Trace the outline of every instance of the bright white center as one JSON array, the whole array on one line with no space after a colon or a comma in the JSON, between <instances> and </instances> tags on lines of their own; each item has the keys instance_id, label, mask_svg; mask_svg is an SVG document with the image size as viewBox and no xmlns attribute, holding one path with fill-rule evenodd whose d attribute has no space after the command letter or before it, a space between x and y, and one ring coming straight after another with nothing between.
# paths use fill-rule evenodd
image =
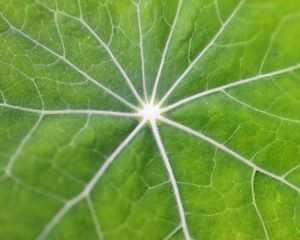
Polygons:
<instances>
[{"instance_id":1,"label":"bright white center","mask_svg":"<svg viewBox=\"0 0 300 240\"><path fill-rule=\"evenodd\" d=\"M145 105L144 105L143 109L140 110L140 112L141 116L142 116L150 121L152 121L159 117L160 115L160 111L159 107L156 106L152 104L147 104Z\"/></svg>"}]
</instances>

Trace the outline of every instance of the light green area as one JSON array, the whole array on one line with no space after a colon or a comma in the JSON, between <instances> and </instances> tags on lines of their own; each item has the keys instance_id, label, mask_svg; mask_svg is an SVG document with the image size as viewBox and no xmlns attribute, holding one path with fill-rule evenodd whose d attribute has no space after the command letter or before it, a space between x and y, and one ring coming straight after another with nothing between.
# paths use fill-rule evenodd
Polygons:
<instances>
[{"instance_id":1,"label":"light green area","mask_svg":"<svg viewBox=\"0 0 300 240\"><path fill-rule=\"evenodd\" d=\"M300 15L300 2L295 0L55 0L1 0L0 5L0 240L69 240L120 239L179 240L183 239L226 240L271 240L300 239ZM142 106L142 101L150 100L156 82L157 90L153 99L156 104L163 98L161 109L168 109L161 116L175 122L156 118L157 129L162 142L153 134L154 126L148 121L144 123L136 114Z\"/></svg>"}]
</instances>

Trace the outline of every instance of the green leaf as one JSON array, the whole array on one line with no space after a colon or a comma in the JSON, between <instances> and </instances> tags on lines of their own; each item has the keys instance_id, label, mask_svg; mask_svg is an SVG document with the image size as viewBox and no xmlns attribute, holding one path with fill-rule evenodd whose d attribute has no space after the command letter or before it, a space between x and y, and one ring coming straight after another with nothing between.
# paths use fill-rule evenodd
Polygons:
<instances>
[{"instance_id":1,"label":"green leaf","mask_svg":"<svg viewBox=\"0 0 300 240\"><path fill-rule=\"evenodd\" d=\"M296 0L39 0L1 0L0 6L0 239L10 240L45 239L87 240L100 239L226 239L299 239L300 235L300 49L300 2Z\"/></svg>"}]
</instances>

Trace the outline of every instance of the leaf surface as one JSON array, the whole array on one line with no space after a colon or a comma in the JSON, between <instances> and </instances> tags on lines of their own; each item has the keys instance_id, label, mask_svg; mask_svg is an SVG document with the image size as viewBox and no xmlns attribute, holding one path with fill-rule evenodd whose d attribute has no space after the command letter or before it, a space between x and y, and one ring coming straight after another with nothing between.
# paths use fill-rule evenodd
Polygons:
<instances>
[{"instance_id":1,"label":"leaf surface","mask_svg":"<svg viewBox=\"0 0 300 240\"><path fill-rule=\"evenodd\" d=\"M14 240L45 239L223 239L298 239L300 235L299 203L300 183L300 53L300 2L296 0L139 0L102 0L1 0L0 6L0 239Z\"/></svg>"}]
</instances>

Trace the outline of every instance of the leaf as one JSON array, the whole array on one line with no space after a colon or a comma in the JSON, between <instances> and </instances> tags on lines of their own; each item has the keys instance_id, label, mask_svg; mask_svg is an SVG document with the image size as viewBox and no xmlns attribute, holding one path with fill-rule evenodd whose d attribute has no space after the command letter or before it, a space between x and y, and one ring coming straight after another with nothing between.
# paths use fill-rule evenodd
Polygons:
<instances>
[{"instance_id":1,"label":"leaf","mask_svg":"<svg viewBox=\"0 0 300 240\"><path fill-rule=\"evenodd\" d=\"M300 44L300 2L296 0L142 0L138 1L84 0L1 0L0 5L0 176L0 239L10 240L45 239L290 239L300 238L299 198L300 188Z\"/></svg>"}]
</instances>

